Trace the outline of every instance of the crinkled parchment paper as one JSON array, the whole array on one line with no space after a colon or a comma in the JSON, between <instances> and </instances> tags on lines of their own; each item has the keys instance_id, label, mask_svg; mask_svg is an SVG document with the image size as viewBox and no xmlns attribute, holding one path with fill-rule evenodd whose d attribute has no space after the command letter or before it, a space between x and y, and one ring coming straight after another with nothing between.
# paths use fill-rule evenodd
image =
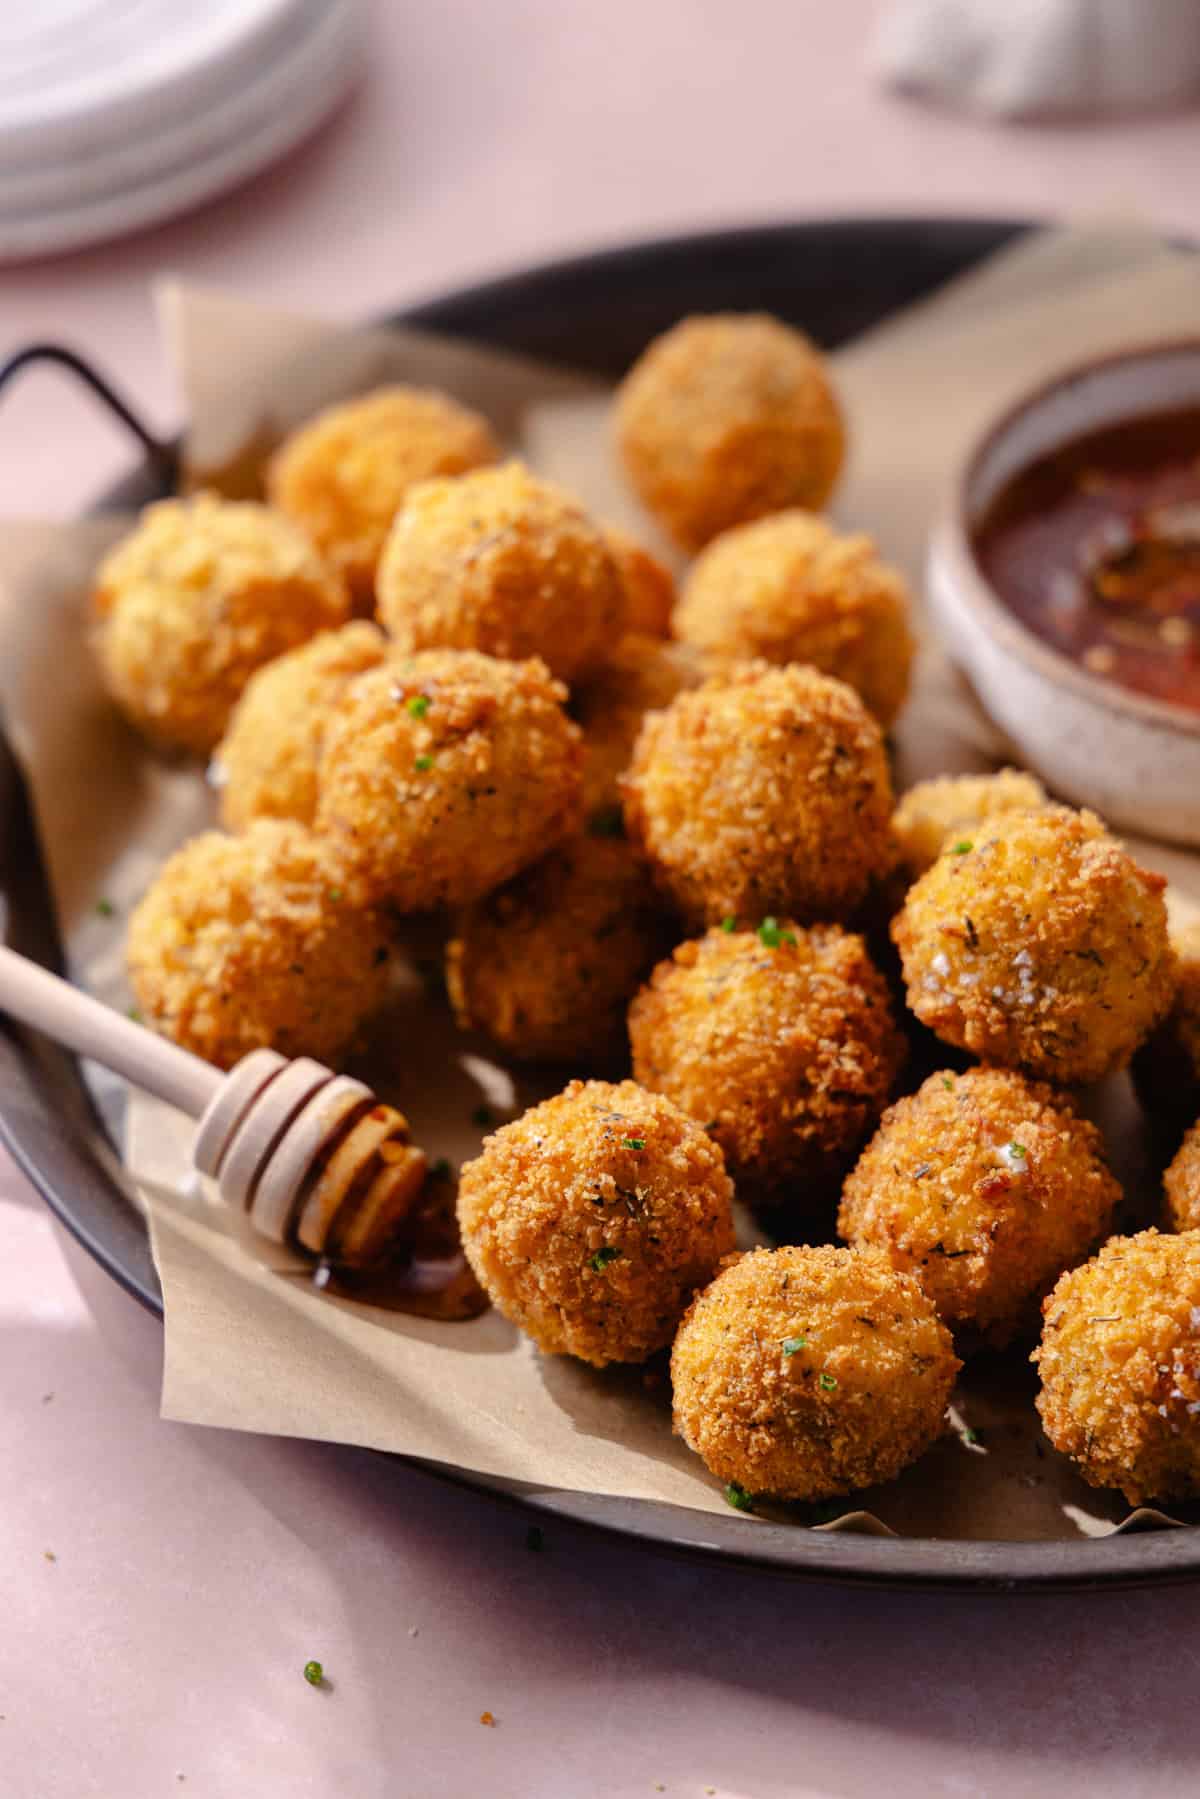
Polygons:
<instances>
[{"instance_id":1,"label":"crinkled parchment paper","mask_svg":"<svg viewBox=\"0 0 1200 1799\"><path fill-rule=\"evenodd\" d=\"M247 1238L189 1170L189 1121L135 1093L125 1109L125 1154L148 1209L166 1302L165 1416L190 1422L370 1445L534 1484L722 1510L721 1491L670 1432L667 1380L661 1371L597 1371L536 1353L496 1314L453 1326L393 1315L315 1293L302 1262ZM839 353L837 374L850 416L854 449L836 509L840 521L869 529L919 588L924 534L963 450L988 417L1044 375L1091 352L1194 328L1200 297L1196 266L1135 225L1103 225L1041 235L1023 243ZM155 760L116 717L101 696L83 636L88 572L123 522L91 519L75 527L18 525L0 531L0 693L31 781L77 976L115 1004L125 1005L120 943L125 917L168 850L211 819L211 801L197 770ZM657 541L619 481L608 450L607 391L593 380L419 333L344 330L219 295L166 288L160 310L187 401L189 476L241 494L254 492L263 453L314 407L390 378L443 386L488 413L513 450L577 490L601 517L627 522ZM847 1507L841 1526L946 1537L1057 1538L1169 1521L1088 1489L1040 1439L1032 1406L1034 1376L1016 1355L972 1364L961 1382L947 1437L899 1481ZM437 947L413 934L411 971L370 1061L371 1078L410 1115L419 1141L457 1165L475 1151L481 1134L470 1118L483 1100L503 1119L561 1083L561 1077L510 1077L482 1044L460 1037L419 969ZM986 768L1005 758L1005 747L935 645L926 641L898 742L901 784L944 769ZM1095 1096L1116 1164L1137 1204L1152 1203L1156 1169L1126 1082L1117 1080ZM1200 903L1200 858L1140 843L1136 853L1170 875L1175 906Z\"/></svg>"}]
</instances>

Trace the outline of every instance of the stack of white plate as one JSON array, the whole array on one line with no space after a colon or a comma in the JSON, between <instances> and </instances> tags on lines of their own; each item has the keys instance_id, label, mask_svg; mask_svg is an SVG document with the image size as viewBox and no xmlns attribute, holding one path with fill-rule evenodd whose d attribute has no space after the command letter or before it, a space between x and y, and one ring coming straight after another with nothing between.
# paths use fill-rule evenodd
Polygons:
<instances>
[{"instance_id":1,"label":"stack of white plate","mask_svg":"<svg viewBox=\"0 0 1200 1799\"><path fill-rule=\"evenodd\" d=\"M10 260L82 246L162 220L245 179L296 145L342 97L356 71L362 39L362 0L0 0L0 259Z\"/></svg>"}]
</instances>

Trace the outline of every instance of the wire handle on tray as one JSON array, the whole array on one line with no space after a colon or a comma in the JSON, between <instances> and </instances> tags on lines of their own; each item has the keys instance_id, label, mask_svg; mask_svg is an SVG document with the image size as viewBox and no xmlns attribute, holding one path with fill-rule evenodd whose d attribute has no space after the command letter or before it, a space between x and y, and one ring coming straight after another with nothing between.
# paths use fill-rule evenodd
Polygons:
<instances>
[{"instance_id":1,"label":"wire handle on tray","mask_svg":"<svg viewBox=\"0 0 1200 1799\"><path fill-rule=\"evenodd\" d=\"M0 945L0 1009L200 1120L192 1154L200 1172L213 1178L226 1205L246 1214L261 1235L353 1267L377 1261L420 1195L426 1171L425 1154L410 1142L407 1120L364 1085L303 1057L290 1061L268 1048L252 1052L226 1074L91 997L9 947Z\"/></svg>"},{"instance_id":2,"label":"wire handle on tray","mask_svg":"<svg viewBox=\"0 0 1200 1799\"><path fill-rule=\"evenodd\" d=\"M67 370L88 388L138 441L161 480L168 486L174 486L178 471L178 457L174 446L157 438L106 378L84 357L65 346L46 343L29 345L16 352L0 365L0 394L11 381L28 367L47 363Z\"/></svg>"}]
</instances>

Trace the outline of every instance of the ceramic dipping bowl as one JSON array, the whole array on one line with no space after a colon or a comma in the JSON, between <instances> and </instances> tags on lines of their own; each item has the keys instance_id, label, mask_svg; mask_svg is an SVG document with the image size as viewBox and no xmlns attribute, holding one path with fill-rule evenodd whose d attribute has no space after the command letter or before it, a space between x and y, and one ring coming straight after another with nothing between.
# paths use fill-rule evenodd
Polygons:
<instances>
[{"instance_id":1,"label":"ceramic dipping bowl","mask_svg":"<svg viewBox=\"0 0 1200 1799\"><path fill-rule=\"evenodd\" d=\"M1094 808L1111 825L1169 841L1200 846L1200 711L1132 691L1082 665L1033 634L1006 605L985 574L974 549L974 536L993 501L1012 479L1036 460L1096 430L1156 414L1200 407L1200 345L1200 339L1128 351L1087 363L1027 396L987 431L970 454L945 512L932 532L927 567L927 594L932 620L952 658L964 669L989 717L1012 742L1019 759L1039 774L1056 797Z\"/></svg>"}]
</instances>

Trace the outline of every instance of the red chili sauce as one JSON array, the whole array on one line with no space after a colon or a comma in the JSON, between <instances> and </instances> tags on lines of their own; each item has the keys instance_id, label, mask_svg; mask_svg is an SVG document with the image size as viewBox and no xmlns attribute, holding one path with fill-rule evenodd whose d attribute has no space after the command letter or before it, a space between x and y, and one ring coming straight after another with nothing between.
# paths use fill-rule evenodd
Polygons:
<instances>
[{"instance_id":1,"label":"red chili sauce","mask_svg":"<svg viewBox=\"0 0 1200 1799\"><path fill-rule=\"evenodd\" d=\"M1200 712L1200 407L1151 415L1091 432L1044 456L1016 475L998 494L974 534L975 555L992 586L1011 611L1041 639L1094 673L1132 690Z\"/></svg>"}]
</instances>

